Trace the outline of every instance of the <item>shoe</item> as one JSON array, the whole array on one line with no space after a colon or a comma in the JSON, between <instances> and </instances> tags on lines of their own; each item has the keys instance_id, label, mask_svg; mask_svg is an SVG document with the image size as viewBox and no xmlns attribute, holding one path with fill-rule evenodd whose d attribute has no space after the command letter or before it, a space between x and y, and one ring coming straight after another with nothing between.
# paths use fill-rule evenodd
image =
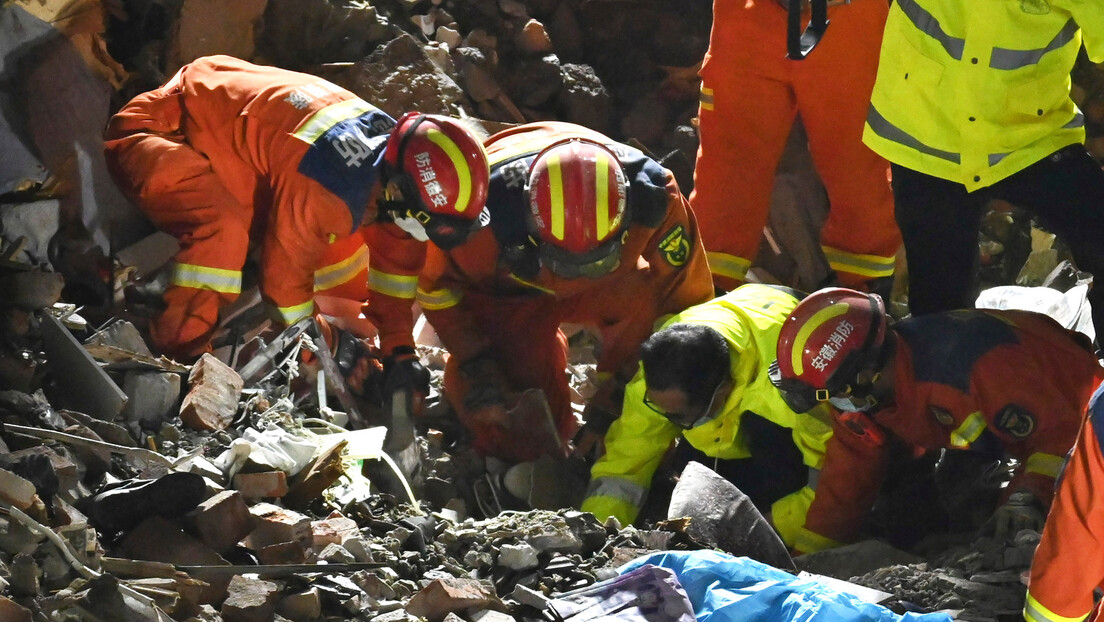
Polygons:
<instances>
[{"instance_id":1,"label":"shoe","mask_svg":"<svg viewBox=\"0 0 1104 622\"><path fill-rule=\"evenodd\" d=\"M86 500L80 508L88 517L91 525L105 533L127 532L148 517L178 518L191 511L203 501L206 495L206 483L201 475L185 472L172 472L153 480L131 480L109 490L103 491Z\"/></svg>"}]
</instances>

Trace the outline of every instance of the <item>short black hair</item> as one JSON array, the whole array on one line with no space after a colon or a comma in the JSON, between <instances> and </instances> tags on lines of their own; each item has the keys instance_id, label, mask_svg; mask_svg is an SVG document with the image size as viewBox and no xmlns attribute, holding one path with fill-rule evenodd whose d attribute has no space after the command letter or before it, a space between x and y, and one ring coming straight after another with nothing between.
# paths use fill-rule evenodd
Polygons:
<instances>
[{"instance_id":1,"label":"short black hair","mask_svg":"<svg viewBox=\"0 0 1104 622\"><path fill-rule=\"evenodd\" d=\"M723 335L711 327L699 324L678 323L652 334L641 346L641 358L647 387L656 390L678 389L684 392L692 405L705 405L711 398L713 393L730 371L729 346Z\"/></svg>"}]
</instances>

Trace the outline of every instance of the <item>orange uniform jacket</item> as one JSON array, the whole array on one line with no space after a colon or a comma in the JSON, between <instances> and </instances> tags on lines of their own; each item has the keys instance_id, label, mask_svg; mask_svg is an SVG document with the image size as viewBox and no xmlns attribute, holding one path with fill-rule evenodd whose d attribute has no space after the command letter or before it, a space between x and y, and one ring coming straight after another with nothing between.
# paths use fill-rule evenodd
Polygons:
<instances>
[{"instance_id":1,"label":"orange uniform jacket","mask_svg":"<svg viewBox=\"0 0 1104 622\"><path fill-rule=\"evenodd\" d=\"M446 253L430 246L418 289L418 301L452 357L461 363L491 349L509 374L525 374L520 367L547 364L541 383L560 424L561 435L567 433L570 402L564 371L562 346L557 354L553 341L560 322L596 325L602 332L603 343L598 365L599 374L622 374L625 381L633 375L638 345L651 333L658 318L712 298L713 286L695 221L672 175L641 152L580 126L552 121L519 126L493 135L486 144L492 172L487 206L491 215L490 225L473 236L467 243ZM628 207L631 224L623 246L621 264L614 272L596 279L563 279L542 268L534 274L519 275L506 258L527 239L525 185L529 163L541 149L556 141L576 135L607 144L619 158L629 180ZM516 359L503 353L506 349L520 353ZM455 407L462 396L451 395Z\"/></svg>"},{"instance_id":2,"label":"orange uniform jacket","mask_svg":"<svg viewBox=\"0 0 1104 622\"><path fill-rule=\"evenodd\" d=\"M1082 414L1102 371L1084 336L1068 331L1046 315L1022 311L964 310L907 318L893 326L898 336L895 358L895 404L872 414L873 421L912 446L928 450L946 448L991 452L1002 451L1018 459L1022 465L1006 491L1027 490L1048 506L1053 495L1054 482L1067 452L1074 445ZM821 487L808 515L806 529L834 541L848 541L856 535L882 481L881 459L870 460L871 446L840 430L829 443ZM852 477L840 477L830 470L850 471Z\"/></svg>"},{"instance_id":3,"label":"orange uniform jacket","mask_svg":"<svg viewBox=\"0 0 1104 622\"><path fill-rule=\"evenodd\" d=\"M394 119L347 91L316 76L256 65L226 56L211 56L186 65L162 87L136 97L111 119L105 138L106 157L115 179L157 226L179 238L181 245L170 289L166 293L167 311L150 327L155 343L165 351L193 355L203 350L221 307L241 293L241 271L252 240L261 244L261 291L289 324L312 313L314 291L339 291L357 277L362 281L368 258L357 227L376 220L375 196L383 150ZM418 261L409 258L424 252L418 242L394 235L372 260L384 269L393 268L405 281L391 291L405 294L405 312L391 312L407 332ZM374 313L386 314L387 301L378 301ZM388 239L379 231L368 238Z\"/></svg>"},{"instance_id":4,"label":"orange uniform jacket","mask_svg":"<svg viewBox=\"0 0 1104 622\"><path fill-rule=\"evenodd\" d=\"M1070 620L1080 620L1094 610L1093 588L1104 588L1104 548L1101 537L1104 526L1104 412L1103 389L1098 389L1091 401L1079 438L1063 474L1032 564L1024 617L1027 622L1066 622ZM1093 620L1101 619L1102 604L1096 608Z\"/></svg>"}]
</instances>

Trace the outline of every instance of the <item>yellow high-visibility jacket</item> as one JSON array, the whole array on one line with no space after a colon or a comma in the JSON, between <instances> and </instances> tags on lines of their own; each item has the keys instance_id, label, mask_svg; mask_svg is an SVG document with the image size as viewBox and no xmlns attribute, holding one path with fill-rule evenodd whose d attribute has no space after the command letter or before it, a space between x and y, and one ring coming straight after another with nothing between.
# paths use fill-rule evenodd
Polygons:
<instances>
[{"instance_id":1,"label":"yellow high-visibility jacket","mask_svg":"<svg viewBox=\"0 0 1104 622\"><path fill-rule=\"evenodd\" d=\"M1061 148L1085 140L1084 117L1070 97L1070 73L1083 40L1093 62L1104 62L1104 6L1088 0L899 0L892 5L887 22L863 140L873 150L894 163L930 175L964 184L968 191L989 186L1021 170Z\"/></svg>"},{"instance_id":2,"label":"yellow high-visibility jacket","mask_svg":"<svg viewBox=\"0 0 1104 622\"><path fill-rule=\"evenodd\" d=\"M785 542L792 546L814 496L815 478L823 464L825 447L832 434L830 413L821 406L807 415L792 412L768 378L767 368L774 361L779 330L798 300L778 288L763 285L748 284L714 300L692 307L666 321L662 329L677 323L703 324L716 330L724 336L730 347L730 374L734 387L719 416L709 423L684 431L644 404L645 382L641 367L627 387L621 415L612 425L606 437L606 452L593 467L588 495L581 508L602 520L614 515L625 526L635 520L644 501L653 476L668 447L681 433L691 445L709 456L724 459L750 458L749 440L740 425L743 414L749 411L792 431L793 441L802 453L804 462L811 469L809 485L775 502L771 509L773 523Z\"/></svg>"}]
</instances>

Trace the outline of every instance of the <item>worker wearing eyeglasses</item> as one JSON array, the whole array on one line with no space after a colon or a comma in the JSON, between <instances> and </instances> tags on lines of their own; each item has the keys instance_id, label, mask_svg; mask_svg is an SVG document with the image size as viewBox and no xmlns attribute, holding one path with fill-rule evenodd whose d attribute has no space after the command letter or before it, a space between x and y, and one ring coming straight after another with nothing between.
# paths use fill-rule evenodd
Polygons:
<instances>
[{"instance_id":1,"label":"worker wearing eyeglasses","mask_svg":"<svg viewBox=\"0 0 1104 622\"><path fill-rule=\"evenodd\" d=\"M815 493L816 484L832 429L827 405L804 415L791 410L768 377L768 368L773 361L780 327L799 300L791 289L747 283L724 296L690 308L672 317L642 345L640 367L626 389L622 412L605 437L606 452L592 468L588 495L581 508L603 520L614 515L624 526L635 521L650 489L652 478L671 445L679 436L696 452L713 459L707 463L741 489L768 516L786 544L793 547Z\"/></svg>"}]
</instances>

